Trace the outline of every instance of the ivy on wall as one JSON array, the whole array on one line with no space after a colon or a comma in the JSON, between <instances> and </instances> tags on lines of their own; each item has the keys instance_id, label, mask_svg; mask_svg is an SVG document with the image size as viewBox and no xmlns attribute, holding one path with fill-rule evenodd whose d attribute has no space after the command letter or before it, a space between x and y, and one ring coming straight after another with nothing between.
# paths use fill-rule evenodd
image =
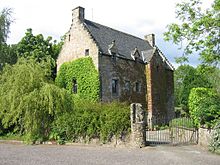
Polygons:
<instances>
[{"instance_id":1,"label":"ivy on wall","mask_svg":"<svg viewBox=\"0 0 220 165\"><path fill-rule=\"evenodd\" d=\"M75 98L84 99L92 101L98 101L99 97L100 87L99 77L98 72L95 67L91 58L87 57L88 58L80 58L76 60L62 64L58 73L56 80L56 84L60 87L67 89L69 93L73 93ZM74 83L77 83L77 92L74 93L73 89Z\"/></svg>"}]
</instances>

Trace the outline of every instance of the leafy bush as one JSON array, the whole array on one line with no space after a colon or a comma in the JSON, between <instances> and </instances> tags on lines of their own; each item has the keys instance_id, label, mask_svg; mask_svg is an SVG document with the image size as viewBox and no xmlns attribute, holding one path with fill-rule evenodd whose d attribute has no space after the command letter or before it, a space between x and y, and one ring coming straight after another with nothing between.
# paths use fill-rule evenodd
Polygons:
<instances>
[{"instance_id":1,"label":"leafy bush","mask_svg":"<svg viewBox=\"0 0 220 165\"><path fill-rule=\"evenodd\" d=\"M209 147L210 151L215 152L219 154L220 154L220 121L218 122L217 123L215 127L214 127L212 135L211 140Z\"/></svg>"},{"instance_id":2,"label":"leafy bush","mask_svg":"<svg viewBox=\"0 0 220 165\"><path fill-rule=\"evenodd\" d=\"M82 100L75 103L74 112L70 114L67 113L61 116L53 123L52 130L52 134L55 134L59 139L63 139L67 141L77 141L80 137L86 141L92 138L98 138L104 142L110 140L115 135L117 139L120 136L126 135L130 130L130 114L128 106L124 104L120 103L103 104L85 101Z\"/></svg>"},{"instance_id":3,"label":"leafy bush","mask_svg":"<svg viewBox=\"0 0 220 165\"><path fill-rule=\"evenodd\" d=\"M193 88L189 96L189 101L190 115L191 117L194 121L196 125L204 125L207 127L212 127L212 126L220 117L220 99L216 93L211 89L207 88Z\"/></svg>"},{"instance_id":4,"label":"leafy bush","mask_svg":"<svg viewBox=\"0 0 220 165\"><path fill-rule=\"evenodd\" d=\"M60 87L67 89L69 93L73 93L73 81L77 81L77 93L73 95L75 99L79 98L82 99L86 99L92 101L96 101L99 99L99 95L100 89L99 91L100 86L99 77L98 73L95 67L91 58L90 57L88 58L81 58L71 62L67 62L65 63L61 66L56 79L56 84Z\"/></svg>"},{"instance_id":5,"label":"leafy bush","mask_svg":"<svg viewBox=\"0 0 220 165\"><path fill-rule=\"evenodd\" d=\"M115 134L116 138L122 137L128 133L129 131L130 133L130 111L129 106L126 105L126 103L118 103L114 102L110 104L103 104L101 108L102 108L100 119L101 124L100 133L100 137L102 141L109 141Z\"/></svg>"},{"instance_id":6,"label":"leafy bush","mask_svg":"<svg viewBox=\"0 0 220 165\"><path fill-rule=\"evenodd\" d=\"M65 90L58 87L52 84L49 78L51 73L50 65L50 61L43 61L40 63L38 63L33 60L27 60L21 59L13 66L6 66L3 71L0 75L0 119L3 127L21 135L25 135L27 141L31 141L42 140L48 136L50 128L50 125L55 118L64 112L70 111L73 109L72 102L72 97Z\"/></svg>"}]
</instances>

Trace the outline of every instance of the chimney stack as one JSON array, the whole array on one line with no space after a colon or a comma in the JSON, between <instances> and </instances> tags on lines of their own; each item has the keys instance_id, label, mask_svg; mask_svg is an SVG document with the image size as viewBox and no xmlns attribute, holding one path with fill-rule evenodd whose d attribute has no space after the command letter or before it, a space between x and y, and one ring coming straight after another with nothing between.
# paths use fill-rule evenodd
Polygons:
<instances>
[{"instance_id":1,"label":"chimney stack","mask_svg":"<svg viewBox=\"0 0 220 165\"><path fill-rule=\"evenodd\" d=\"M149 34L144 36L145 40L149 42L149 43L153 48L155 45L155 34Z\"/></svg>"},{"instance_id":2,"label":"chimney stack","mask_svg":"<svg viewBox=\"0 0 220 165\"><path fill-rule=\"evenodd\" d=\"M79 6L80 7L76 7L76 8L72 10L72 19L73 23L76 22L83 22L84 20L84 8Z\"/></svg>"}]
</instances>

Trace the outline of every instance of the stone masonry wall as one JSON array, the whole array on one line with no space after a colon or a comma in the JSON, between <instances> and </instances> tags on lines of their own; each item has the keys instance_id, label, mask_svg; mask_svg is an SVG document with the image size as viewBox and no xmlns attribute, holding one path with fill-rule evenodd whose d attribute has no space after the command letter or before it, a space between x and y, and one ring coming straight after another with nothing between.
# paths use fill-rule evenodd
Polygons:
<instances>
[{"instance_id":1,"label":"stone masonry wall","mask_svg":"<svg viewBox=\"0 0 220 165\"><path fill-rule=\"evenodd\" d=\"M102 89L101 93L101 97L102 101L106 102L110 102L114 100L123 101L125 101L129 103L141 103L146 109L146 80L145 69L145 65L141 63L129 60L127 60L116 57L116 61L113 60L111 56L103 55L101 55L100 58L99 68L100 72L101 89ZM118 93L119 94L115 95L112 92L112 79L117 79L119 84ZM137 92L135 88L136 82L140 82L140 92ZM130 90L126 90L126 82L130 81Z\"/></svg>"},{"instance_id":2,"label":"stone masonry wall","mask_svg":"<svg viewBox=\"0 0 220 165\"><path fill-rule=\"evenodd\" d=\"M213 130L209 129L201 128L200 127L198 131L199 135L198 144L203 147L207 149L208 149L210 141L211 141L211 137Z\"/></svg>"},{"instance_id":3,"label":"stone masonry wall","mask_svg":"<svg viewBox=\"0 0 220 165\"><path fill-rule=\"evenodd\" d=\"M165 68L165 63L157 52L156 53L153 57L150 64L146 65L147 81L148 104L148 119L154 117L158 118L169 119L173 117L174 115L174 111L173 107L174 101L173 80L173 71L169 70Z\"/></svg>"},{"instance_id":4,"label":"stone masonry wall","mask_svg":"<svg viewBox=\"0 0 220 165\"><path fill-rule=\"evenodd\" d=\"M92 37L91 37L89 33L82 23L79 21L73 23L69 32L70 33L67 33L65 41L61 51L57 60L57 70L59 70L60 66L65 62L71 61L82 57L85 57L85 50L88 49L89 49L89 56L92 57L94 64L98 71L98 48Z\"/></svg>"}]
</instances>

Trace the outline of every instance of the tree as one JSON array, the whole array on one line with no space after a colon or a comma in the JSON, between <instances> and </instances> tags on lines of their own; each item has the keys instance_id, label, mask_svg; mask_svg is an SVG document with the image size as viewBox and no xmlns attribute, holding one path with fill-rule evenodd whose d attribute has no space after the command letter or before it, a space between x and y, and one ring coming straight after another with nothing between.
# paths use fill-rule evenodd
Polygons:
<instances>
[{"instance_id":1,"label":"tree","mask_svg":"<svg viewBox=\"0 0 220 165\"><path fill-rule=\"evenodd\" d=\"M11 8L5 8L1 11L0 16L0 45L5 44L8 37L8 35L10 32L10 26L13 21L12 16L11 18L12 10Z\"/></svg>"},{"instance_id":2,"label":"tree","mask_svg":"<svg viewBox=\"0 0 220 165\"><path fill-rule=\"evenodd\" d=\"M17 61L16 49L16 45L12 45L2 44L0 47L0 71L2 70L6 63L7 64L11 64L11 65L16 63Z\"/></svg>"},{"instance_id":3,"label":"tree","mask_svg":"<svg viewBox=\"0 0 220 165\"><path fill-rule=\"evenodd\" d=\"M206 74L205 73L201 71L200 66L199 66L196 68L193 67L189 65L182 65L178 67L174 73L174 79L175 101L175 105L176 107L180 107L182 111L181 113L184 114L184 112L187 116L188 112L188 99L190 92L192 88L203 87L211 87L211 84L208 79Z\"/></svg>"},{"instance_id":4,"label":"tree","mask_svg":"<svg viewBox=\"0 0 220 165\"><path fill-rule=\"evenodd\" d=\"M27 139L33 141L37 140L41 140L49 135L49 131L50 125L56 117L65 112L71 111L73 109L73 105L72 97L63 89L61 89L53 84L50 77L51 73L51 68L50 61L46 60L39 63L32 59L28 60L21 58L16 64L12 66L8 65L5 66L2 73L0 75L0 120L4 128L7 130L26 135Z\"/></svg>"},{"instance_id":5,"label":"tree","mask_svg":"<svg viewBox=\"0 0 220 165\"><path fill-rule=\"evenodd\" d=\"M18 57L33 58L37 60L37 61L41 61L45 59L49 56L56 60L57 57L61 48L60 44L58 43L57 45L56 41L52 42L52 37L50 37L50 36L45 39L44 40L44 36L41 34L36 35L36 36L32 34L32 29L27 29L25 35L17 45L17 53Z\"/></svg>"},{"instance_id":6,"label":"tree","mask_svg":"<svg viewBox=\"0 0 220 165\"><path fill-rule=\"evenodd\" d=\"M176 7L177 7L176 12L176 17L180 20L181 24L173 23L168 26L168 31L164 33L165 40L170 41L170 40L177 44L185 45L183 56L177 61L180 62L188 60L188 55L192 54L194 51L200 53L200 57L204 63L217 66L220 64L220 0L215 0L210 9L202 10L201 4L201 0L186 0L181 3L178 3Z\"/></svg>"},{"instance_id":7,"label":"tree","mask_svg":"<svg viewBox=\"0 0 220 165\"><path fill-rule=\"evenodd\" d=\"M27 29L27 32L26 32L24 37L21 40L16 46L16 52L18 57L23 57L27 59L33 59L37 61L38 62L44 61L46 59L51 58L50 63L51 61L51 72L53 72L53 74L51 75L55 80L56 72L56 64L55 62L61 49L63 44L63 40L60 41L62 42L53 41L52 43L52 37L50 37L50 36L45 39L43 35L41 34L36 35L36 36L32 34L32 29Z\"/></svg>"},{"instance_id":8,"label":"tree","mask_svg":"<svg viewBox=\"0 0 220 165\"><path fill-rule=\"evenodd\" d=\"M17 59L16 53L15 52L15 48L17 48L13 45L11 46L6 44L6 41L10 32L10 26L13 21L11 14L12 14L12 9L8 8L6 8L2 10L0 14L0 71L1 71L6 63L11 64L12 64L16 63Z\"/></svg>"}]
</instances>

